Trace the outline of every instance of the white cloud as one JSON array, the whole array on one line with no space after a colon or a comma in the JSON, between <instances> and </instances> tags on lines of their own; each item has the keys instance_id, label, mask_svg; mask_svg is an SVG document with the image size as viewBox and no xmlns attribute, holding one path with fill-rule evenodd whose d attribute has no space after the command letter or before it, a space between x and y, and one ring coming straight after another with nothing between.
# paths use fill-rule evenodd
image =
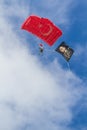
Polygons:
<instances>
[{"instance_id":1,"label":"white cloud","mask_svg":"<svg viewBox=\"0 0 87 130\"><path fill-rule=\"evenodd\" d=\"M3 130L23 130L32 130L36 129L41 130L49 130L47 129L54 130L59 130L57 129L64 130L69 122L72 120L73 114L71 110L71 109L81 97L81 82L79 78L75 76L72 72L63 70L60 65L56 60L52 64L46 65L41 64L38 58L32 55L31 54L27 48L21 44L21 40L20 36L16 35L15 31L13 30L13 26L8 23L6 17L5 17L5 13L3 9L6 5L5 6L1 0L0 5L0 11L4 13L0 17L0 70L0 129ZM21 7L16 3L20 1L14 2L14 1L10 3L12 7L11 10L10 15L14 14L20 16L17 12L21 12L23 7L24 9L25 7L26 6ZM16 12L15 14L15 8L17 4ZM6 15L9 15L8 12Z\"/></svg>"},{"instance_id":2,"label":"white cloud","mask_svg":"<svg viewBox=\"0 0 87 130\"><path fill-rule=\"evenodd\" d=\"M30 6L25 6L25 2L23 1L17 0L19 1L13 0L14 1L10 1L6 0L8 1L4 0L1 0L0 3L0 13L1 11L0 15L4 15L5 17L12 16L14 17L15 16L20 18L28 15L28 10L29 12L28 8L29 10Z\"/></svg>"}]
</instances>

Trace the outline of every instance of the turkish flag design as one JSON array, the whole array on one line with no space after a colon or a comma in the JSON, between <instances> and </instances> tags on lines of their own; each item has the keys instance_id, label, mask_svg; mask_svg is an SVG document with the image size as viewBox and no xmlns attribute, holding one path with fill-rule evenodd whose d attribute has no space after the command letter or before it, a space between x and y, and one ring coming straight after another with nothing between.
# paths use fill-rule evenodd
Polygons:
<instances>
[{"instance_id":1,"label":"turkish flag design","mask_svg":"<svg viewBox=\"0 0 87 130\"><path fill-rule=\"evenodd\" d=\"M28 31L37 36L43 40L49 45L52 46L56 41L62 34L62 31L52 23L49 19L43 18L41 18L37 16L31 16L27 18L27 21L26 19L22 26L22 29L24 29Z\"/></svg>"}]
</instances>

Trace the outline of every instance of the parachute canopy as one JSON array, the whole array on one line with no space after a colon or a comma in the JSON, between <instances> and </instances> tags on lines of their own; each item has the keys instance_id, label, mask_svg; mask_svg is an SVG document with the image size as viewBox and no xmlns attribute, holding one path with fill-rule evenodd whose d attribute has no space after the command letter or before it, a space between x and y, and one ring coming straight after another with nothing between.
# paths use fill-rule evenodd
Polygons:
<instances>
[{"instance_id":1,"label":"parachute canopy","mask_svg":"<svg viewBox=\"0 0 87 130\"><path fill-rule=\"evenodd\" d=\"M63 57L67 60L65 61L69 61L74 52L74 50L68 46L65 42L63 42L54 50L60 53L62 56L63 54Z\"/></svg>"},{"instance_id":2,"label":"parachute canopy","mask_svg":"<svg viewBox=\"0 0 87 130\"><path fill-rule=\"evenodd\" d=\"M23 24L21 28L37 36L47 43L49 46L52 46L56 41L62 34L62 31L49 20L50 19L45 18L41 18L37 16L32 16L32 15L28 17Z\"/></svg>"}]
</instances>

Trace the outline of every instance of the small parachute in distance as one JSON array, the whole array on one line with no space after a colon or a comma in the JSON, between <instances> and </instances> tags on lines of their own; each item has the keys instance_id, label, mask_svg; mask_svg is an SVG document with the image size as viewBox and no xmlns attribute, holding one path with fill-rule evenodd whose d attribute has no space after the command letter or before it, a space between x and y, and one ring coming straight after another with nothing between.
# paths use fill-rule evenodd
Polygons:
<instances>
[{"instance_id":1,"label":"small parachute in distance","mask_svg":"<svg viewBox=\"0 0 87 130\"><path fill-rule=\"evenodd\" d=\"M54 23L49 20L50 19L44 18L43 18L36 16L32 16L32 15L28 17L23 24L21 28L22 29L23 29L35 35L44 41L50 46L52 46L56 41L62 34L62 32L58 27L53 24Z\"/></svg>"},{"instance_id":2,"label":"small parachute in distance","mask_svg":"<svg viewBox=\"0 0 87 130\"><path fill-rule=\"evenodd\" d=\"M74 52L74 50L68 46L65 42L63 42L54 50L60 53L66 60L67 61L69 61Z\"/></svg>"}]
</instances>

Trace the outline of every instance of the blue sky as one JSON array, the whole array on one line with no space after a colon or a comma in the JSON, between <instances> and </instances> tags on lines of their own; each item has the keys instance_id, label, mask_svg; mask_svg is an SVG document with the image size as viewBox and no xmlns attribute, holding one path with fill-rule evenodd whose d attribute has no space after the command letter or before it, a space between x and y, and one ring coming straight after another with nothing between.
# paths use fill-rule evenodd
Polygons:
<instances>
[{"instance_id":1,"label":"blue sky","mask_svg":"<svg viewBox=\"0 0 87 130\"><path fill-rule=\"evenodd\" d=\"M87 4L86 0L79 1L67 0L39 0L41 1L33 0L20 0L0 0L0 62L0 129L3 130L49 130L87 130L87 84L87 49L87 14ZM23 30L21 30L21 26L25 19L32 14L34 14L39 16L48 18L56 24L63 32L63 34L51 48L45 43L35 36ZM73 48L75 52L70 61L70 71L65 60L62 56L54 51L55 49L62 41L64 41ZM38 45L41 41L45 47L44 55L40 57L38 50Z\"/></svg>"}]
</instances>

